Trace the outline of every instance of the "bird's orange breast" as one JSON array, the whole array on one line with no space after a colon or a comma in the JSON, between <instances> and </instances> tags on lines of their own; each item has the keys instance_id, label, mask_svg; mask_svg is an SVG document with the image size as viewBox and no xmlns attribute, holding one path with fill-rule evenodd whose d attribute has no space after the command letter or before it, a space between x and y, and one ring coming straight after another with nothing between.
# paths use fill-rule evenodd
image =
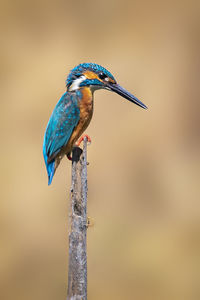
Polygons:
<instances>
[{"instance_id":1,"label":"bird's orange breast","mask_svg":"<svg viewBox=\"0 0 200 300\"><path fill-rule=\"evenodd\" d=\"M81 90L82 94L82 97L79 103L80 115L80 119L87 120L85 119L90 118L92 117L93 107L93 96L91 91L89 87L85 87Z\"/></svg>"},{"instance_id":2,"label":"bird's orange breast","mask_svg":"<svg viewBox=\"0 0 200 300\"><path fill-rule=\"evenodd\" d=\"M68 147L71 148L72 148L74 144L77 140L82 134L88 126L91 120L93 112L93 96L91 91L90 88L86 87L85 87L81 89L82 97L79 101L80 117L80 119L72 134L68 143Z\"/></svg>"}]
</instances>

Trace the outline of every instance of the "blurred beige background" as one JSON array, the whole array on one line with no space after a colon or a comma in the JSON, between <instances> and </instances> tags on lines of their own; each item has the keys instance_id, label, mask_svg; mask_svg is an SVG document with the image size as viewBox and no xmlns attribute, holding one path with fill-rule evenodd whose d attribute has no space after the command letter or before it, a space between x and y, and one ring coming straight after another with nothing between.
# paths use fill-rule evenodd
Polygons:
<instances>
[{"instance_id":1,"label":"blurred beige background","mask_svg":"<svg viewBox=\"0 0 200 300\"><path fill-rule=\"evenodd\" d=\"M102 65L111 71L122 86L134 94L150 108L145 111L115 94L99 90L95 95L95 110L93 119L87 132L92 137L92 143L88 150L88 180L89 184L88 215L94 219L95 225L88 230L88 299L99 300L152 300L200 300L200 142L199 138L200 126L199 78L200 62L200 10L199 1L69 1L23 0L5 1L1 3L0 15L1 31L0 69L1 99L0 105L1 144L0 151L1 163L0 240L0 300L59 300L66 299L68 237L68 205L71 165L69 161L63 160L50 187L47 186L47 176L42 155L43 135L52 110L65 90L65 79L70 69L82 62L94 62Z\"/></svg>"}]
</instances>

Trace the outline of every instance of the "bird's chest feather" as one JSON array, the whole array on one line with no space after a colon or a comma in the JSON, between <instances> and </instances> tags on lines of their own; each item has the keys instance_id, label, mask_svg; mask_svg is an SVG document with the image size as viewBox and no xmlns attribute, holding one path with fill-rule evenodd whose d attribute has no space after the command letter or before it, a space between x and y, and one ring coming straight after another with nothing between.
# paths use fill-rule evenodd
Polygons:
<instances>
[{"instance_id":1,"label":"bird's chest feather","mask_svg":"<svg viewBox=\"0 0 200 300\"><path fill-rule=\"evenodd\" d=\"M88 126L92 117L93 111L93 96L91 90L88 88L83 88L81 91L81 97L79 97L78 104L80 112L80 118L78 123L76 127L75 127L71 136L66 147L67 147L67 152L70 152L72 147L77 140L82 134Z\"/></svg>"},{"instance_id":2,"label":"bird's chest feather","mask_svg":"<svg viewBox=\"0 0 200 300\"><path fill-rule=\"evenodd\" d=\"M79 121L84 128L84 130L86 126L87 127L92 117L93 111L93 96L91 91L90 88L84 87L81 92L82 94L82 96L79 102L80 116L80 121Z\"/></svg>"}]
</instances>

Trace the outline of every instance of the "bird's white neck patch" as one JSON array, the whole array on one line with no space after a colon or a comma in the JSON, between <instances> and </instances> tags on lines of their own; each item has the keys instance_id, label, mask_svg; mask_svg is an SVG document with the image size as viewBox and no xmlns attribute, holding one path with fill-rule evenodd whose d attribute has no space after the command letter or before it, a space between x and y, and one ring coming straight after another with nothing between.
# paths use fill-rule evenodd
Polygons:
<instances>
[{"instance_id":1,"label":"bird's white neck patch","mask_svg":"<svg viewBox=\"0 0 200 300\"><path fill-rule=\"evenodd\" d=\"M84 81L85 79L86 81L86 78L83 74L82 76L74 80L69 88L69 91L74 91L78 89L79 89L80 85L80 83Z\"/></svg>"}]
</instances>

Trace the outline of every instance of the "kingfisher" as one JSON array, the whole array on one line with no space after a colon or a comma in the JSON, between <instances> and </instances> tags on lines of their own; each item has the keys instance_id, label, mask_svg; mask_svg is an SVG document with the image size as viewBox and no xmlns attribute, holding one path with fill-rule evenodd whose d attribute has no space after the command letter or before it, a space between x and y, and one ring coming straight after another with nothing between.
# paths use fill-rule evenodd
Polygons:
<instances>
[{"instance_id":1,"label":"kingfisher","mask_svg":"<svg viewBox=\"0 0 200 300\"><path fill-rule=\"evenodd\" d=\"M55 107L48 123L44 137L43 150L43 154L48 176L48 185L50 185L56 170L61 160L65 155L70 159L72 159L70 155L74 146L79 146L84 137L81 136L90 123L93 113L93 94L95 90L102 89L106 89L114 92L146 110L148 108L138 99L133 95L127 91L117 83L113 75L105 68L95 63L82 63L72 69L67 78L66 83L66 91L62 96ZM88 135L85 135L88 141L91 141Z\"/></svg>"}]
</instances>

